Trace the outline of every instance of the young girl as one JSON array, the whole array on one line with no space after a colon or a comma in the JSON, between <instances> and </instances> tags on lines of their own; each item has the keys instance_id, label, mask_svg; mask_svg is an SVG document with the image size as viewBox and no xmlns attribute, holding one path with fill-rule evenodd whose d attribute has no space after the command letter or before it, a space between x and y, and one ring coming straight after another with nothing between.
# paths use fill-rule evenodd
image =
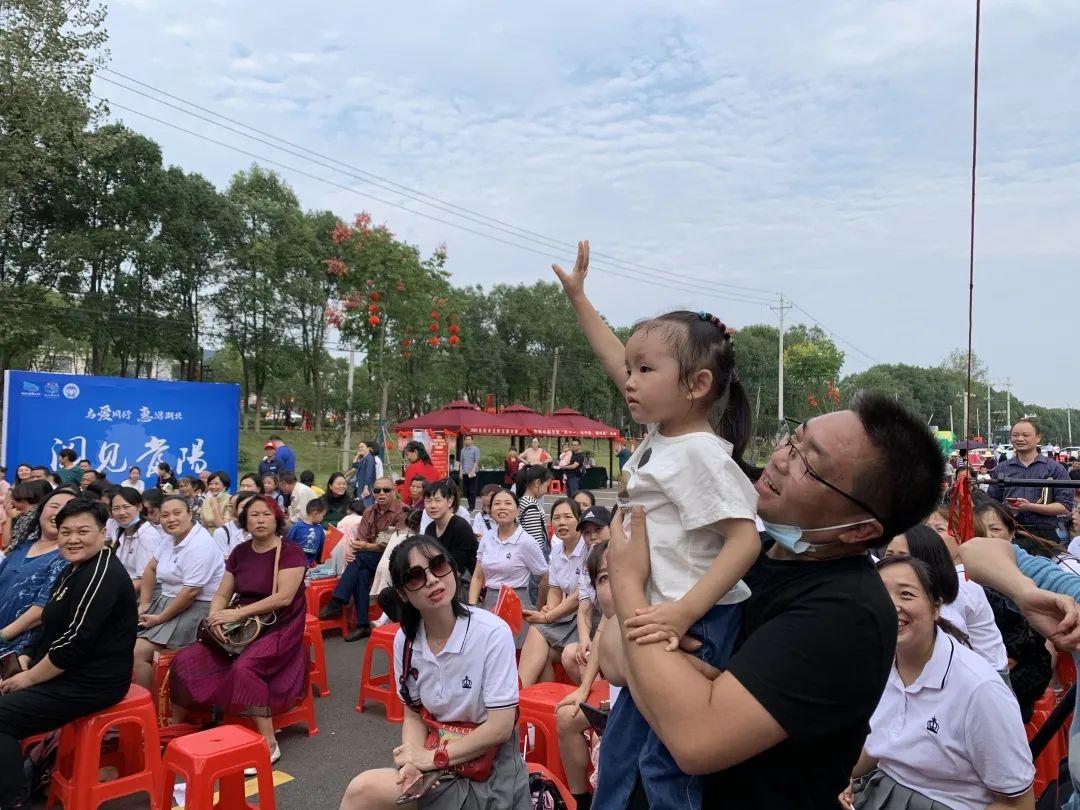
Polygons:
<instances>
[{"instance_id":1,"label":"young girl","mask_svg":"<svg viewBox=\"0 0 1080 810\"><path fill-rule=\"evenodd\" d=\"M231 551L250 537L239 525L238 519L243 507L251 498L256 497L256 493L246 492L239 492L231 498L228 516L228 521L221 526L213 530L213 539L227 561Z\"/></svg>"},{"instance_id":2,"label":"young girl","mask_svg":"<svg viewBox=\"0 0 1080 810\"><path fill-rule=\"evenodd\" d=\"M622 388L632 417L650 430L623 470L619 490L621 506L640 505L646 510L651 570L647 593L651 606L626 622L626 642L646 643L665 642L674 655L687 635L703 642L696 656L720 673L730 658L742 616L739 604L750 595L742 579L762 550L755 525L756 492L742 469L741 457L750 435L750 402L737 377L730 334L718 318L703 312L675 311L637 325L625 347L588 300L583 287L588 270L588 242L582 242L571 274L553 265L592 348L611 379ZM639 770L651 806L701 807L701 781L683 773L626 694L612 714L605 736L595 808L625 807Z\"/></svg>"}]
</instances>

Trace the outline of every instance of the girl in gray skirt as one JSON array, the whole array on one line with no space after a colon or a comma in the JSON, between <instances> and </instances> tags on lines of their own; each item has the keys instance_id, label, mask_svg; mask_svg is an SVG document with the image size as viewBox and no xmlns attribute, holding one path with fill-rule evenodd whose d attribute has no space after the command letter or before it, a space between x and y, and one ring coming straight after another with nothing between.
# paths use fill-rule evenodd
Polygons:
<instances>
[{"instance_id":1,"label":"girl in gray skirt","mask_svg":"<svg viewBox=\"0 0 1080 810\"><path fill-rule=\"evenodd\" d=\"M523 688L541 681L554 681L553 664L559 661L564 647L578 641L577 620L579 580L585 568L588 546L577 531L581 507L573 500L565 497L554 504L551 513L551 521L554 529L549 567L549 586L546 604L537 609L522 612L528 628L519 663L519 673Z\"/></svg>"}]
</instances>

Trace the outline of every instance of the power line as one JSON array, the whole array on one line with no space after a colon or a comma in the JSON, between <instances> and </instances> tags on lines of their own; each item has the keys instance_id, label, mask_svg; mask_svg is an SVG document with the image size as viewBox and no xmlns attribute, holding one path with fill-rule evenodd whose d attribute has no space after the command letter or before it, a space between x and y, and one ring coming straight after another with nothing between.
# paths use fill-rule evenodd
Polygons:
<instances>
[{"instance_id":1,"label":"power line","mask_svg":"<svg viewBox=\"0 0 1080 810\"><path fill-rule=\"evenodd\" d=\"M831 330L796 302L788 300L791 305L802 313L836 340L843 343L856 351L876 364L880 364L882 362L852 343Z\"/></svg>"},{"instance_id":2,"label":"power line","mask_svg":"<svg viewBox=\"0 0 1080 810\"><path fill-rule=\"evenodd\" d=\"M220 123L103 76L97 76L104 81L216 126L325 167L334 169L323 160L345 169L343 173L388 191L399 193L417 202L527 241L562 250L573 250L575 246L554 238L475 211L401 184L387 178L257 128L110 68L102 70L188 106L277 142L273 143ZM636 268L655 274L680 278L694 284L702 284L701 280L690 276L624 259L593 250L590 255L599 263L604 263L630 270ZM774 297L779 294L771 290L726 282L707 280L704 284L749 293L760 293ZM307 154L300 154L291 150L295 148ZM320 160L314 160L306 155L313 155ZM292 149L287 149L277 144L284 144Z\"/></svg>"},{"instance_id":3,"label":"power line","mask_svg":"<svg viewBox=\"0 0 1080 810\"><path fill-rule=\"evenodd\" d=\"M550 252L537 249L468 227L464 225L413 209L358 189L311 173L305 170L272 159L194 131L144 112L126 106L91 93L91 97L110 105L156 122L163 125L257 160L384 204L508 246L546 257L550 259ZM605 268L605 272L633 281L644 282L676 291L696 295L706 294L716 298L764 306L764 301L728 293L720 293L675 280L666 282L651 278L643 278L626 274L640 271ZM561 260L570 261L564 255Z\"/></svg>"}]
</instances>

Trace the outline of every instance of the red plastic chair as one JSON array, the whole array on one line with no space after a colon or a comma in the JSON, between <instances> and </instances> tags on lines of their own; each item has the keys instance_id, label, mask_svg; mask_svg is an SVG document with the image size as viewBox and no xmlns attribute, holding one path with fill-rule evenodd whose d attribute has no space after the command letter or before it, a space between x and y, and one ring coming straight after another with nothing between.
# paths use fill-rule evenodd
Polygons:
<instances>
[{"instance_id":1,"label":"red plastic chair","mask_svg":"<svg viewBox=\"0 0 1080 810\"><path fill-rule=\"evenodd\" d=\"M562 783L567 782L559 751L555 711L556 705L574 691L575 687L567 684L546 682L535 684L519 692L519 730L524 738L530 724L534 729L534 746L526 756L527 762L546 766ZM609 683L598 678L590 691L589 702L594 705L607 698L610 691Z\"/></svg>"},{"instance_id":2,"label":"red plastic chair","mask_svg":"<svg viewBox=\"0 0 1080 810\"><path fill-rule=\"evenodd\" d=\"M318 687L318 697L327 697L329 693L325 647L318 619L309 613L305 618L304 641L305 646L311 659L311 666L309 672L309 676L312 686Z\"/></svg>"},{"instance_id":3,"label":"red plastic chair","mask_svg":"<svg viewBox=\"0 0 1080 810\"><path fill-rule=\"evenodd\" d=\"M361 674L361 683L355 710L359 713L363 712L367 701L382 703L388 721L397 724L404 723L404 710L393 675L393 650L394 638L400 625L396 623L390 623L374 628L367 640ZM385 653L387 660L387 670L385 674L372 675L373 656L377 649Z\"/></svg>"},{"instance_id":4,"label":"red plastic chair","mask_svg":"<svg viewBox=\"0 0 1080 810\"><path fill-rule=\"evenodd\" d=\"M562 480L556 478L549 481L548 494L553 495L561 495L565 493L565 488Z\"/></svg>"},{"instance_id":5,"label":"red plastic chair","mask_svg":"<svg viewBox=\"0 0 1080 810\"><path fill-rule=\"evenodd\" d=\"M1047 744L1034 763L1036 772L1034 782L1034 795L1038 799L1046 789L1058 779L1061 760L1068 755L1068 740L1060 731ZM1052 690L1047 689L1043 696L1034 704L1032 717L1025 727L1029 742L1047 721L1057 702L1056 696Z\"/></svg>"},{"instance_id":6,"label":"red plastic chair","mask_svg":"<svg viewBox=\"0 0 1080 810\"><path fill-rule=\"evenodd\" d=\"M161 808L171 808L175 776L182 776L186 784L185 810L203 810L247 808L262 810L275 810L274 786L268 746L262 735L236 725L226 725L189 735L169 743L164 756L164 779L159 798ZM244 769L256 767L259 801L257 805L246 802ZM220 780L219 801L214 803L215 783Z\"/></svg>"},{"instance_id":7,"label":"red plastic chair","mask_svg":"<svg viewBox=\"0 0 1080 810\"><path fill-rule=\"evenodd\" d=\"M80 718L64 726L61 731L56 762L47 799L47 808L60 804L71 810L95 808L109 800L145 792L149 795L151 807L159 810L160 793L163 777L157 719L153 702L148 691L133 683L121 701L106 710ZM115 728L119 733L119 749L115 755L102 755L102 745L105 735ZM100 769L107 764L116 767L120 775L116 780L99 782Z\"/></svg>"},{"instance_id":8,"label":"red plastic chair","mask_svg":"<svg viewBox=\"0 0 1080 810\"><path fill-rule=\"evenodd\" d=\"M500 592L493 611L498 616L504 620L510 627L513 633L517 634L521 629L523 621L522 606L519 598L514 590L505 585L500 587Z\"/></svg>"},{"instance_id":9,"label":"red plastic chair","mask_svg":"<svg viewBox=\"0 0 1080 810\"><path fill-rule=\"evenodd\" d=\"M316 618L319 623L320 630L324 633L329 630L338 629L344 636L348 631L348 617L344 609L338 618L330 619L317 619L319 613L323 606L329 603L332 594L339 581L338 577L314 580L305 583L305 595L307 612Z\"/></svg>"}]
</instances>

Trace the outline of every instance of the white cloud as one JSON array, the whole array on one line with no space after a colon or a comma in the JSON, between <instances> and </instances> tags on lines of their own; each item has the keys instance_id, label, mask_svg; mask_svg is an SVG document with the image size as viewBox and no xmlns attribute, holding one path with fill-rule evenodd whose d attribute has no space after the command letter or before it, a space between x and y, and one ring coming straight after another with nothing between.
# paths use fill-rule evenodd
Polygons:
<instances>
[{"instance_id":1,"label":"white cloud","mask_svg":"<svg viewBox=\"0 0 1080 810\"><path fill-rule=\"evenodd\" d=\"M541 8L448 3L381 6L379 15L343 2L300 7L280 2L251 6L191 0L185 20L218 19L220 26L199 25L196 45L185 51L175 38L147 38L143 17L129 2L112 5L109 25L114 66L147 82L388 178L568 243L588 235L598 250L701 279L783 290L830 326L882 360L933 363L964 341L973 4L956 0L790 2L780 7L685 2L660 6L556 1ZM1063 379L1051 356L1012 345L998 324L1009 316L1016 284L1037 272L1037 295L1052 302L1075 292L1079 114L1073 101L1080 72L1073 47L1080 30L1080 6L1060 0L1009 0L984 8L976 346L999 377L1012 376L1020 396L1052 402L1080 399L1080 385ZM299 176L287 176L306 206L349 214L364 207L426 251L447 240L452 271L461 284L546 279L548 258L505 246ZM691 302L691 295L607 275L597 266L598 304L618 322ZM144 130L163 144L167 158L222 183L251 160L147 122ZM350 186L358 181L229 135L220 138ZM772 318L765 308L717 298L715 306L734 324ZM152 102L115 94L116 100L154 113ZM407 200L403 204L446 218L446 214ZM868 364L849 350L849 369ZM403 196L369 188L395 203ZM162 117L188 125L177 112Z\"/></svg>"}]
</instances>

